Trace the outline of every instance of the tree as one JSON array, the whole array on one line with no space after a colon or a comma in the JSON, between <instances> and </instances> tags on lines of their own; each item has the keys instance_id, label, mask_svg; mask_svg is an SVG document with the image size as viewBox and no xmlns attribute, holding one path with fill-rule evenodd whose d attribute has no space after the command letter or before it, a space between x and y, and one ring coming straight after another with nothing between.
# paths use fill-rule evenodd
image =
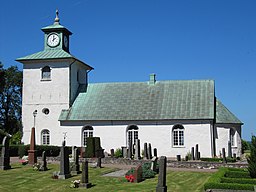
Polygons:
<instances>
[{"instance_id":1,"label":"tree","mask_svg":"<svg viewBox=\"0 0 256 192\"><path fill-rule=\"evenodd\" d=\"M18 70L17 66L12 66L6 69L3 68L3 64L2 66L0 62L0 128L4 131L12 135L19 131L22 131L21 118L21 111L22 91L22 72Z\"/></svg>"},{"instance_id":2,"label":"tree","mask_svg":"<svg viewBox=\"0 0 256 192\"><path fill-rule=\"evenodd\" d=\"M250 149L250 155L247 160L248 162L248 170L251 177L252 178L256 178L256 136L252 136L251 144Z\"/></svg>"},{"instance_id":3,"label":"tree","mask_svg":"<svg viewBox=\"0 0 256 192\"><path fill-rule=\"evenodd\" d=\"M249 150L249 143L246 141L242 139L242 153L243 155L245 151L248 150Z\"/></svg>"}]
</instances>

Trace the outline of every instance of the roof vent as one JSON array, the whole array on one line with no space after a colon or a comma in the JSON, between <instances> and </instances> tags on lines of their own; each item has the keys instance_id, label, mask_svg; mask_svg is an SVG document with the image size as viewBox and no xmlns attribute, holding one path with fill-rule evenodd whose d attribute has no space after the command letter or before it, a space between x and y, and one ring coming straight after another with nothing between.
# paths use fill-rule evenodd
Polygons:
<instances>
[{"instance_id":1,"label":"roof vent","mask_svg":"<svg viewBox=\"0 0 256 192\"><path fill-rule=\"evenodd\" d=\"M156 80L156 74L150 74L150 79L149 84L153 84L151 85L155 84Z\"/></svg>"}]
</instances>

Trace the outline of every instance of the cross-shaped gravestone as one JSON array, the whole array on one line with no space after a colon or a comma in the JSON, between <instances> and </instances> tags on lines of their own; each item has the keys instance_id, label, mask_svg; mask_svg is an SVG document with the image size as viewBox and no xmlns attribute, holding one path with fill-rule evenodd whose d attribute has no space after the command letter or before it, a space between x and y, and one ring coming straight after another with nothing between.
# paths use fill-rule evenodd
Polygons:
<instances>
[{"instance_id":1,"label":"cross-shaped gravestone","mask_svg":"<svg viewBox=\"0 0 256 192\"><path fill-rule=\"evenodd\" d=\"M66 179L70 177L71 177L69 163L69 158L68 149L65 145L65 141L63 141L61 148L60 155L61 153L60 160L60 170L59 177L57 178L62 179Z\"/></svg>"}]
</instances>

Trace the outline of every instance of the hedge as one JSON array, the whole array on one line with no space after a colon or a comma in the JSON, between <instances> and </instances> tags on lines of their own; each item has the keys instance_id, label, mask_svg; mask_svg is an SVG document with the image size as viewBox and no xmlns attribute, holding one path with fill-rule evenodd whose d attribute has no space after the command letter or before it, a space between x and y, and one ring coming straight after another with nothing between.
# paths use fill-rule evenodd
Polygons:
<instances>
[{"instance_id":1,"label":"hedge","mask_svg":"<svg viewBox=\"0 0 256 192\"><path fill-rule=\"evenodd\" d=\"M250 176L248 172L242 171L230 171L228 170L226 171L224 176L226 177L233 178L250 178Z\"/></svg>"},{"instance_id":2,"label":"hedge","mask_svg":"<svg viewBox=\"0 0 256 192\"><path fill-rule=\"evenodd\" d=\"M231 178L223 177L222 179L221 177L221 182L224 183L230 183L245 184L251 184L256 185L256 179L251 179L247 178L249 179L241 178Z\"/></svg>"},{"instance_id":3,"label":"hedge","mask_svg":"<svg viewBox=\"0 0 256 192\"><path fill-rule=\"evenodd\" d=\"M223 158L200 158L201 161L214 162L223 162ZM236 159L234 158L230 158L228 157L226 158L227 162L236 162Z\"/></svg>"},{"instance_id":4,"label":"hedge","mask_svg":"<svg viewBox=\"0 0 256 192\"><path fill-rule=\"evenodd\" d=\"M209 178L208 182L204 185L205 190L210 189L224 189L243 190L249 190L254 191L254 184L245 183L247 184L236 183L234 178L232 184L231 182L227 183L224 183L225 179L227 180L225 181L231 181L232 179L233 178L228 178L224 176L233 175L240 175L238 174L248 175L248 172L247 172L243 170L236 170L235 172L234 168L227 168L221 167L223 168L219 168L218 172L217 172ZM250 180L248 179L240 178L240 180ZM231 170L233 171L230 171Z\"/></svg>"}]
</instances>

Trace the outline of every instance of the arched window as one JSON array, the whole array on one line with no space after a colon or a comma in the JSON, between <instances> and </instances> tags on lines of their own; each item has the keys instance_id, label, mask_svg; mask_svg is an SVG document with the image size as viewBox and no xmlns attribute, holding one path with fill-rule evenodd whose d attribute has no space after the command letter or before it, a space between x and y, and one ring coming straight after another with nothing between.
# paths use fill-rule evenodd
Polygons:
<instances>
[{"instance_id":1,"label":"arched window","mask_svg":"<svg viewBox=\"0 0 256 192\"><path fill-rule=\"evenodd\" d=\"M87 141L86 143L86 141L88 137L93 137L93 127L89 125L85 126L82 128L82 145L85 146L86 146Z\"/></svg>"},{"instance_id":2,"label":"arched window","mask_svg":"<svg viewBox=\"0 0 256 192\"><path fill-rule=\"evenodd\" d=\"M230 136L231 146L235 146L236 144L235 134L235 130L232 128L230 128Z\"/></svg>"},{"instance_id":3,"label":"arched window","mask_svg":"<svg viewBox=\"0 0 256 192\"><path fill-rule=\"evenodd\" d=\"M127 144L129 147L130 142L133 146L135 143L136 139L138 139L138 127L135 125L129 125L127 128Z\"/></svg>"},{"instance_id":4,"label":"arched window","mask_svg":"<svg viewBox=\"0 0 256 192\"><path fill-rule=\"evenodd\" d=\"M49 145L50 143L50 131L46 129L44 129L43 131L42 129L41 136L41 141L42 145Z\"/></svg>"},{"instance_id":5,"label":"arched window","mask_svg":"<svg viewBox=\"0 0 256 192\"><path fill-rule=\"evenodd\" d=\"M174 125L172 130L173 146L176 147L184 146L184 127L182 125L178 124L176 125Z\"/></svg>"},{"instance_id":6,"label":"arched window","mask_svg":"<svg viewBox=\"0 0 256 192\"><path fill-rule=\"evenodd\" d=\"M42 68L42 77L40 77L44 80L48 80L51 79L51 70L49 66L46 66Z\"/></svg>"}]
</instances>

